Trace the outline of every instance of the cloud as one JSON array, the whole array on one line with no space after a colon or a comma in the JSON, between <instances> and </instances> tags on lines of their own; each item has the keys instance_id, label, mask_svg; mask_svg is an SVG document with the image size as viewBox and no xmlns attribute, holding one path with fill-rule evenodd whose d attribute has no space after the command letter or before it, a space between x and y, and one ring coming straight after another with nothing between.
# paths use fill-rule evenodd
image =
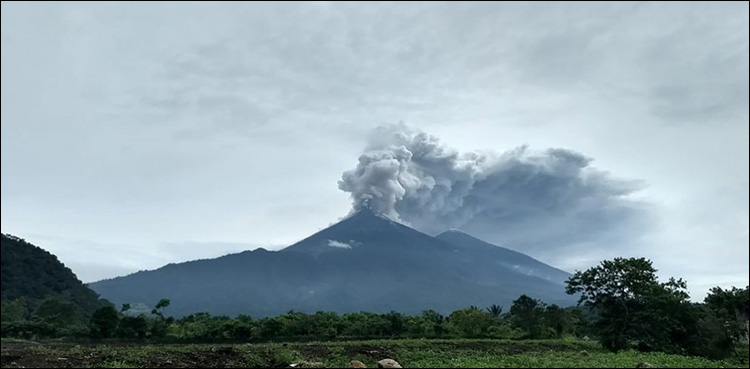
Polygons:
<instances>
[{"instance_id":1,"label":"cloud","mask_svg":"<svg viewBox=\"0 0 750 369\"><path fill-rule=\"evenodd\" d=\"M604 241L612 245L635 229L643 228L648 215L646 206L629 198L644 186L640 181L619 179L591 165L592 159L578 152L557 148L536 152L525 145L503 152L459 152L441 143L438 138L400 124L380 127L373 132L356 168L345 172L338 187L351 194L355 211L367 203L374 209L428 233L435 234L451 228L457 228L496 243L518 249L540 251L593 244Z\"/></svg>"},{"instance_id":2,"label":"cloud","mask_svg":"<svg viewBox=\"0 0 750 369\"><path fill-rule=\"evenodd\" d=\"M35 233L91 240L92 246L70 242L66 257L87 280L210 254L186 254L176 246L168 260L150 258L129 262L132 253L114 259L97 245L125 245L142 253L170 241L234 240L287 246L322 228L348 210L350 199L331 185L361 152L366 134L374 125L402 120L446 140L459 151L458 162L476 148L510 149L523 142L530 145L516 156L508 154L508 174L533 169L532 158L566 164L583 179L596 165L624 177L648 180L648 188L623 195L597 194L591 201L581 197L587 183L570 178L574 192L562 211L545 202L521 210L513 202L481 217L503 222L481 224L468 206L450 205L450 201L466 201L456 186L471 185L471 193L486 193L499 174L478 185L501 153L478 154L488 162L468 165L457 179L430 174L452 185L449 197L430 196L426 205L448 212L411 215L414 226L458 224L463 211L474 218L460 227L568 270L596 265L603 257L634 255L652 257L664 274L696 279L747 280L747 198L741 193L748 178L748 3L598 3L579 6L476 2L459 3L355 4L192 3L177 7L168 4L2 3L2 20L2 187L2 230L25 237ZM574 148L597 161L580 164L537 150L549 147ZM409 218L417 200L407 188L393 208L403 220ZM510 196L543 197L509 185L498 189ZM396 164L407 163L411 172L415 159L396 158ZM575 252L559 252L560 244L575 245ZM633 196L649 201L649 208L627 199ZM110 274L93 266L113 263ZM716 192L730 200L716 202Z\"/></svg>"},{"instance_id":3,"label":"cloud","mask_svg":"<svg viewBox=\"0 0 750 369\"><path fill-rule=\"evenodd\" d=\"M350 249L353 247L349 244L344 242L340 242L335 240L329 240L328 245L328 246L332 247L348 249Z\"/></svg>"}]
</instances>

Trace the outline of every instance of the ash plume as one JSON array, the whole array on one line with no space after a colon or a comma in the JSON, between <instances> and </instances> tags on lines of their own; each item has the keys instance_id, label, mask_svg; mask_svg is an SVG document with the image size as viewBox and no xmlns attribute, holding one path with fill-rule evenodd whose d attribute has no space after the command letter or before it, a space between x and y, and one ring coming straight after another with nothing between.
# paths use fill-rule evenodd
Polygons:
<instances>
[{"instance_id":1,"label":"ash plume","mask_svg":"<svg viewBox=\"0 0 750 369\"><path fill-rule=\"evenodd\" d=\"M646 213L644 206L628 198L642 187L640 182L620 179L592 166L592 159L578 152L557 148L535 151L524 145L504 152L459 152L443 144L434 136L399 124L379 127L373 131L356 167L343 173L338 188L351 194L354 211L366 206L427 233L434 234L453 228L460 229L498 244L521 249L543 249L553 245L589 245L593 242L616 242L626 233L643 226Z\"/></svg>"}]
</instances>

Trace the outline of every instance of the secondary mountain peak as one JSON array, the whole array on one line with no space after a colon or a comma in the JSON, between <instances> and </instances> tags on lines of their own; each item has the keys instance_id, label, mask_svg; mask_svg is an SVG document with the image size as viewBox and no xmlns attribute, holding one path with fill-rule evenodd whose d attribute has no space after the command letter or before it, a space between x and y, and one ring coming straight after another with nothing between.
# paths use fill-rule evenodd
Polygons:
<instances>
[{"instance_id":1,"label":"secondary mountain peak","mask_svg":"<svg viewBox=\"0 0 750 369\"><path fill-rule=\"evenodd\" d=\"M490 260L494 260L506 267L527 275L544 279L551 282L562 284L571 274L548 265L523 253L489 243L480 239L465 233L457 229L452 229L435 236L436 238L455 245L460 245L474 252L488 253L493 256L488 256Z\"/></svg>"}]
</instances>

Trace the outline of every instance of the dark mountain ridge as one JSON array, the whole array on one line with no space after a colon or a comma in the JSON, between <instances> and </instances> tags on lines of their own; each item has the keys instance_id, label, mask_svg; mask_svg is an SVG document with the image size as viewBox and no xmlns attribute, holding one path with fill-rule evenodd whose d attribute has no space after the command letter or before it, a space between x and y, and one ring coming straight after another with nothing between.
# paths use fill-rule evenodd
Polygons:
<instances>
[{"instance_id":1,"label":"dark mountain ridge","mask_svg":"<svg viewBox=\"0 0 750 369\"><path fill-rule=\"evenodd\" d=\"M24 298L29 308L33 309L41 301L47 298L59 298L73 302L80 311L82 317L88 316L101 305L97 294L81 282L73 272L57 259L55 255L16 236L2 234L0 241L0 271L1 276L0 285L0 291L2 302L9 302L19 298Z\"/></svg>"},{"instance_id":2,"label":"dark mountain ridge","mask_svg":"<svg viewBox=\"0 0 750 369\"><path fill-rule=\"evenodd\" d=\"M488 244L467 235L447 234L431 237L366 208L280 251L255 250L224 256L220 258L168 265L159 269L92 283L90 287L115 304L158 301L161 297L173 300L167 313L179 316L201 311L226 315L249 314L255 316L275 315L291 310L309 312L323 310L343 313L355 311L419 313L427 308L445 312L470 305L508 304L522 294L563 305L571 305L575 300L564 293L562 282L568 274L519 253Z\"/></svg>"}]
</instances>

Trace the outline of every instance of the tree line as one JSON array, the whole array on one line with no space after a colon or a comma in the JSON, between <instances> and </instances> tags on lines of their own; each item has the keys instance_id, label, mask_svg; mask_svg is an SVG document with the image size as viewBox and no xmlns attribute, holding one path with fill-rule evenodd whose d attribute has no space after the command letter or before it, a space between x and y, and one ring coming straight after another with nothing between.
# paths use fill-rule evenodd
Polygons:
<instances>
[{"instance_id":1,"label":"tree line","mask_svg":"<svg viewBox=\"0 0 750 369\"><path fill-rule=\"evenodd\" d=\"M431 309L412 316L392 311L388 313L359 312L342 314L322 311L310 314L292 311L278 316L255 319L246 315L231 317L197 313L177 319L167 316L170 301L166 299L156 302L150 314L135 314L128 303L118 309L111 304L105 304L88 317L81 317L73 303L57 297L44 300L30 312L23 298L2 304L2 337L41 338L67 337L95 340L112 340L194 342L252 342L386 338L475 338L542 339L571 336L596 339L606 348L613 351L633 349L720 358L731 354L737 342L747 339L748 289L714 287L702 303L689 302L685 281L672 278L660 283L651 261L641 258L616 258L584 271L577 271L566 283L566 293L579 296L579 306L563 308L523 295L514 301L507 311L500 305L484 307L469 306L444 315Z\"/></svg>"},{"instance_id":2,"label":"tree line","mask_svg":"<svg viewBox=\"0 0 750 369\"><path fill-rule=\"evenodd\" d=\"M494 305L484 308L473 306L456 310L447 316L433 310L427 310L418 315L410 316L393 311L386 313L357 312L343 314L321 311L311 314L293 311L278 316L255 319L244 314L233 318L226 316L213 316L207 312L196 313L177 319L165 316L164 310L170 305L169 299L162 299L149 314L130 314L130 304L124 304L119 310L110 304L96 310L88 322L77 321L70 303L57 299L45 300L30 316L23 316L20 299L3 306L2 336L29 338L52 338L64 336L95 339L150 340L163 340L187 342L249 341L253 342L385 338L558 338L567 335L581 335L586 333L586 319L582 309L547 305L541 301L523 295L514 301L509 311L505 313L502 306Z\"/></svg>"}]
</instances>

